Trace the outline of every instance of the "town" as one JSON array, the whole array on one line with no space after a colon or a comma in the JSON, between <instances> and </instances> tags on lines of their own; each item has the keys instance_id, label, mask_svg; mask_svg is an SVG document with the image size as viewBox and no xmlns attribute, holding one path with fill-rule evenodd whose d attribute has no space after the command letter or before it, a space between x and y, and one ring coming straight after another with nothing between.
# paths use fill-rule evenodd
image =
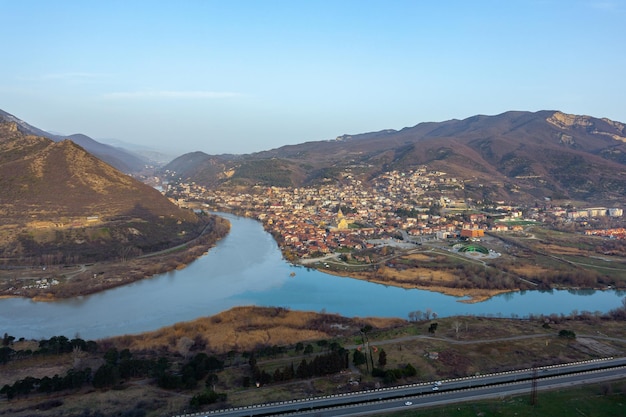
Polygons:
<instances>
[{"instance_id":1,"label":"town","mask_svg":"<svg viewBox=\"0 0 626 417\"><path fill-rule=\"evenodd\" d=\"M465 180L448 176L445 172L429 170L426 165L408 172L391 171L381 174L367 186L349 171L342 172L340 183L330 181L318 187L294 188L254 186L244 190L223 188L211 191L197 184L181 182L172 171L164 183L164 192L181 206L198 207L214 211L230 212L258 219L276 239L286 257L291 261L333 253L371 248L382 239L402 239L408 242L417 243L427 240L444 240L452 238L478 239L486 232L502 233L523 231L525 225L535 224L558 225L571 225L577 232L620 239L625 237L621 223L624 209L615 207L576 208L571 206L561 207L548 200L532 206L515 205L502 201L488 202L462 198Z\"/></svg>"}]
</instances>

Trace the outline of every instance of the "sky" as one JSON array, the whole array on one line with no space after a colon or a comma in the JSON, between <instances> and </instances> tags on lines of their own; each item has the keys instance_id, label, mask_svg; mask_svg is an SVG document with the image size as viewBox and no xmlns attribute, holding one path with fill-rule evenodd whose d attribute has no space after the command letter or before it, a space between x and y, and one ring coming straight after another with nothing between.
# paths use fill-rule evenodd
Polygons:
<instances>
[{"instance_id":1,"label":"sky","mask_svg":"<svg viewBox=\"0 0 626 417\"><path fill-rule=\"evenodd\" d=\"M210 154L249 153L305 142L333 139L340 135L401 128L422 123L466 118L478 114L493 115L512 110L534 111L553 110L626 121L626 0L508 0L504 1L302 0L108 1L82 0L0 0L0 38L3 42L0 63L0 108L36 127L61 134L82 133L104 142L111 139L181 153L200 151Z\"/></svg>"}]
</instances>

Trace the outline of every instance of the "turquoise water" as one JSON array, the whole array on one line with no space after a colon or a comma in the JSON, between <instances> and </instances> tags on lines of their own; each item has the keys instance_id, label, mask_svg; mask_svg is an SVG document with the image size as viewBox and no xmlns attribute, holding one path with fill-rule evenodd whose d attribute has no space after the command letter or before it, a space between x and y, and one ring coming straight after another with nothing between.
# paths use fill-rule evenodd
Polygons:
<instances>
[{"instance_id":1,"label":"turquoise water","mask_svg":"<svg viewBox=\"0 0 626 417\"><path fill-rule=\"evenodd\" d=\"M185 269L164 274L125 286L89 296L49 303L14 298L0 300L0 331L17 337L38 338L60 335L90 339L148 331L176 323L214 314L236 306L248 305L288 307L293 310L322 311L353 317L375 316L407 318L410 311L430 309L441 317L467 314L500 317L524 317L530 314L570 314L573 310L605 312L620 306L625 293L617 291L529 291L504 294L480 303L468 304L459 302L459 298L421 290L409 290L330 275L286 263L273 239L257 221L224 214L232 223L231 233L206 255L191 264Z\"/></svg>"}]
</instances>

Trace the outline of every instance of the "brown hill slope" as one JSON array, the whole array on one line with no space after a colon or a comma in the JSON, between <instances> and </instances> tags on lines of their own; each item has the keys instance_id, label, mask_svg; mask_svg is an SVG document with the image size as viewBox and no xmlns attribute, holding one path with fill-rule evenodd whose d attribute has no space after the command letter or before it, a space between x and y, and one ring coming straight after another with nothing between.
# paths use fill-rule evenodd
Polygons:
<instances>
[{"instance_id":1,"label":"brown hill slope","mask_svg":"<svg viewBox=\"0 0 626 417\"><path fill-rule=\"evenodd\" d=\"M389 130L353 135L344 135L330 141L311 142L283 147L227 160L218 156L192 159L184 155L165 167L176 172L181 178L209 185L238 183L301 186L325 180L340 181L340 173L349 169L352 175L359 175L364 182L384 171L395 170L406 171L425 164L434 169L446 172L465 181L467 186L460 197L472 197L476 199L530 201L545 197L604 202L623 201L626 190L626 126L618 122L586 116L569 115L556 111L523 112L513 111L494 116L475 116L462 120L423 123L397 131ZM208 160L220 169L213 177L207 176L206 164Z\"/></svg>"},{"instance_id":2,"label":"brown hill slope","mask_svg":"<svg viewBox=\"0 0 626 417\"><path fill-rule=\"evenodd\" d=\"M74 134L70 136L62 136L50 133L33 126L18 118L11 114L0 109L0 122L5 123L15 123L19 131L25 135L43 137L58 142L69 139L80 146L99 159L125 173L136 173L142 171L147 163L152 163L146 158L144 158L124 149L101 143L83 134Z\"/></svg>"},{"instance_id":3,"label":"brown hill slope","mask_svg":"<svg viewBox=\"0 0 626 417\"><path fill-rule=\"evenodd\" d=\"M204 224L194 213L179 208L154 189L120 172L96 158L71 141L54 142L45 138L27 135L20 132L15 123L0 123L0 238L0 258L9 263L36 262L49 263L52 256L57 263L108 259L121 253L129 256L166 248L182 242L199 233Z\"/></svg>"}]
</instances>

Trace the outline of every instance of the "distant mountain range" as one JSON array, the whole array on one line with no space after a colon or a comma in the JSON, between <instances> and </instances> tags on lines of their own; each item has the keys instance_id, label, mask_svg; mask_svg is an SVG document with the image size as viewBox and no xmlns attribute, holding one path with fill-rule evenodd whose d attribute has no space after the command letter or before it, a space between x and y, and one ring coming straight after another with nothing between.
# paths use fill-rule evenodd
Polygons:
<instances>
[{"instance_id":1,"label":"distant mountain range","mask_svg":"<svg viewBox=\"0 0 626 417\"><path fill-rule=\"evenodd\" d=\"M333 140L309 142L246 155L213 155L197 152L181 155L163 168L184 181L191 181L211 187L260 184L266 186L302 186L331 181L340 183L347 172L366 182L382 172L391 170L408 171L424 164L434 170L442 171L465 181L464 196L479 199L530 202L546 198L585 201L589 203L624 203L626 196L626 126L619 122L587 116L570 115L557 111L524 112L513 111L494 116L477 115L466 119L424 123L402 129L341 136Z\"/></svg>"},{"instance_id":2,"label":"distant mountain range","mask_svg":"<svg viewBox=\"0 0 626 417\"><path fill-rule=\"evenodd\" d=\"M152 164L155 162L147 158L119 147L116 147L101 143L83 134L75 134L66 136L50 133L35 127L16 117L0 109L0 122L11 122L16 123L19 131L25 134L44 137L56 142L69 139L100 159L121 171L127 173L134 173L141 172L146 165Z\"/></svg>"}]
</instances>

